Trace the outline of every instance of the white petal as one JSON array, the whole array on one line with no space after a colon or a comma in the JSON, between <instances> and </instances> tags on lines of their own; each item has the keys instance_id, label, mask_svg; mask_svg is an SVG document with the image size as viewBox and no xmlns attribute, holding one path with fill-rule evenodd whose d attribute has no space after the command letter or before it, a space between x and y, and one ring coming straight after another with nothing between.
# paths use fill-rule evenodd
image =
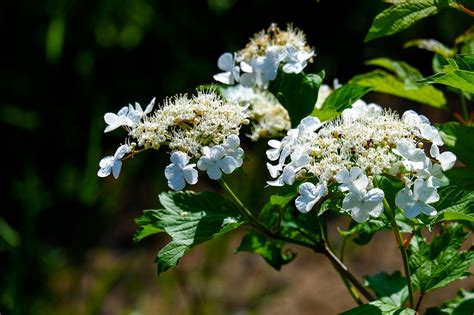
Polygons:
<instances>
[{"instance_id":1,"label":"white petal","mask_svg":"<svg viewBox=\"0 0 474 315\"><path fill-rule=\"evenodd\" d=\"M195 169L190 164L183 169L183 173L185 181L189 184L192 185L196 184L198 180L198 171Z\"/></svg>"},{"instance_id":2,"label":"white petal","mask_svg":"<svg viewBox=\"0 0 474 315\"><path fill-rule=\"evenodd\" d=\"M274 165L276 166L269 164L271 163L267 163L266 165L271 177L274 178L278 177L280 174L282 170L282 165L280 164Z\"/></svg>"},{"instance_id":3,"label":"white petal","mask_svg":"<svg viewBox=\"0 0 474 315\"><path fill-rule=\"evenodd\" d=\"M366 222L369 218L369 214L366 210L359 207L353 207L351 211L351 216L355 222L361 223Z\"/></svg>"},{"instance_id":4,"label":"white petal","mask_svg":"<svg viewBox=\"0 0 474 315\"><path fill-rule=\"evenodd\" d=\"M311 196L307 196L301 195L297 197L295 201L295 205L298 210L303 213L306 213L310 211L314 206L317 201L313 198Z\"/></svg>"},{"instance_id":5,"label":"white petal","mask_svg":"<svg viewBox=\"0 0 474 315\"><path fill-rule=\"evenodd\" d=\"M223 159L220 160L216 163L221 170L226 174L230 174L231 173L237 168L237 164L234 158L228 156Z\"/></svg>"},{"instance_id":6,"label":"white petal","mask_svg":"<svg viewBox=\"0 0 474 315\"><path fill-rule=\"evenodd\" d=\"M126 144L122 145L116 150L116 151L114 155L114 159L117 160L119 160L123 158L125 154L129 153L130 151L130 146Z\"/></svg>"},{"instance_id":7,"label":"white petal","mask_svg":"<svg viewBox=\"0 0 474 315\"><path fill-rule=\"evenodd\" d=\"M112 173L115 179L117 179L119 176L122 164L122 161L120 160L116 160L113 165L112 169Z\"/></svg>"},{"instance_id":8,"label":"white petal","mask_svg":"<svg viewBox=\"0 0 474 315\"><path fill-rule=\"evenodd\" d=\"M153 98L149 104L147 106L144 112L145 115L149 114L153 110L155 103L156 98Z\"/></svg>"},{"instance_id":9,"label":"white petal","mask_svg":"<svg viewBox=\"0 0 474 315\"><path fill-rule=\"evenodd\" d=\"M241 75L240 81L241 85L245 87L252 87L255 85L256 79L255 75L252 73L245 73Z\"/></svg>"},{"instance_id":10,"label":"white petal","mask_svg":"<svg viewBox=\"0 0 474 315\"><path fill-rule=\"evenodd\" d=\"M349 178L349 171L346 169L341 169L341 170L337 172L336 177L336 181L339 183L344 183L348 182ZM344 189L347 190L347 189L348 188Z\"/></svg>"},{"instance_id":11,"label":"white petal","mask_svg":"<svg viewBox=\"0 0 474 315\"><path fill-rule=\"evenodd\" d=\"M112 156L105 156L107 157L103 157L99 163L99 167L103 168L110 167L108 168L112 167L112 166L114 162L114 157Z\"/></svg>"},{"instance_id":12,"label":"white petal","mask_svg":"<svg viewBox=\"0 0 474 315\"><path fill-rule=\"evenodd\" d=\"M429 205L422 203L418 203L419 208L419 212L420 211L425 214L429 216L432 216L437 214L437 210L433 207Z\"/></svg>"},{"instance_id":13,"label":"white petal","mask_svg":"<svg viewBox=\"0 0 474 315\"><path fill-rule=\"evenodd\" d=\"M111 167L107 167L99 169L98 173L97 171L97 176L100 177L106 177L110 175L111 171Z\"/></svg>"},{"instance_id":14,"label":"white petal","mask_svg":"<svg viewBox=\"0 0 474 315\"><path fill-rule=\"evenodd\" d=\"M253 70L252 66L244 61L243 60L240 64L240 67L243 72L248 73L252 73L253 71Z\"/></svg>"},{"instance_id":15,"label":"white petal","mask_svg":"<svg viewBox=\"0 0 474 315\"><path fill-rule=\"evenodd\" d=\"M291 185L293 184L296 178L296 173L295 169L291 166L288 166L283 169L282 177L285 184Z\"/></svg>"},{"instance_id":16,"label":"white petal","mask_svg":"<svg viewBox=\"0 0 474 315\"><path fill-rule=\"evenodd\" d=\"M412 191L407 187L404 188L398 192L395 200L395 204L401 209L405 209L407 206L412 205L416 202L414 200Z\"/></svg>"},{"instance_id":17,"label":"white petal","mask_svg":"<svg viewBox=\"0 0 474 315\"><path fill-rule=\"evenodd\" d=\"M315 198L317 194L316 190L316 186L312 183L308 182L305 182L299 186L299 192L301 195L308 196Z\"/></svg>"},{"instance_id":18,"label":"white petal","mask_svg":"<svg viewBox=\"0 0 474 315\"><path fill-rule=\"evenodd\" d=\"M236 149L239 147L240 143L240 138L236 135L231 135L227 137L225 142L227 147L232 149Z\"/></svg>"},{"instance_id":19,"label":"white petal","mask_svg":"<svg viewBox=\"0 0 474 315\"><path fill-rule=\"evenodd\" d=\"M221 178L222 174L222 173L220 169L217 165L214 164L207 169L207 173L210 179L217 180Z\"/></svg>"},{"instance_id":20,"label":"white petal","mask_svg":"<svg viewBox=\"0 0 474 315\"><path fill-rule=\"evenodd\" d=\"M177 176L174 176L169 179L168 180L168 186L172 189L176 191L180 191L184 188L186 184L183 176Z\"/></svg>"},{"instance_id":21,"label":"white petal","mask_svg":"<svg viewBox=\"0 0 474 315\"><path fill-rule=\"evenodd\" d=\"M283 72L288 73L293 73L297 74L301 72L303 69L304 68L302 64L300 63L286 63L282 68Z\"/></svg>"},{"instance_id":22,"label":"white petal","mask_svg":"<svg viewBox=\"0 0 474 315\"><path fill-rule=\"evenodd\" d=\"M165 176L168 180L172 178L177 176L181 176L182 170L180 167L173 163L172 163L165 167Z\"/></svg>"},{"instance_id":23,"label":"white petal","mask_svg":"<svg viewBox=\"0 0 474 315\"><path fill-rule=\"evenodd\" d=\"M355 193L351 192L347 194L343 200L343 202L342 209L347 210L351 210L351 209L356 207L360 207L361 201L361 196L359 193Z\"/></svg>"},{"instance_id":24,"label":"white petal","mask_svg":"<svg viewBox=\"0 0 474 315\"><path fill-rule=\"evenodd\" d=\"M210 167L216 163L209 157L207 156L200 156L202 157L198 160L197 165L198 169L202 171L205 171Z\"/></svg>"},{"instance_id":25,"label":"white petal","mask_svg":"<svg viewBox=\"0 0 474 315\"><path fill-rule=\"evenodd\" d=\"M455 155L451 152L447 151L440 154L437 159L438 159L441 165L443 171L446 171L452 168L454 165L456 161L456 155Z\"/></svg>"},{"instance_id":26,"label":"white petal","mask_svg":"<svg viewBox=\"0 0 474 315\"><path fill-rule=\"evenodd\" d=\"M173 152L170 158L170 161L176 165L181 169L183 169L189 161L190 159L188 155L180 151L176 151L174 152Z\"/></svg>"},{"instance_id":27,"label":"white petal","mask_svg":"<svg viewBox=\"0 0 474 315\"><path fill-rule=\"evenodd\" d=\"M130 107L125 106L123 107L118 111L117 115L120 116L126 116L128 114L129 108Z\"/></svg>"},{"instance_id":28,"label":"white petal","mask_svg":"<svg viewBox=\"0 0 474 315\"><path fill-rule=\"evenodd\" d=\"M223 54L218 58L218 68L224 71L231 71L235 64L233 54L227 52Z\"/></svg>"},{"instance_id":29,"label":"white petal","mask_svg":"<svg viewBox=\"0 0 474 315\"><path fill-rule=\"evenodd\" d=\"M213 76L214 80L215 80L222 83L227 84L229 85L234 83L233 77L231 73L232 72L224 72L216 74Z\"/></svg>"},{"instance_id":30,"label":"white petal","mask_svg":"<svg viewBox=\"0 0 474 315\"><path fill-rule=\"evenodd\" d=\"M438 146L436 144L432 144L431 148L430 149L430 153L433 158L437 159L438 155L439 157L440 152Z\"/></svg>"},{"instance_id":31,"label":"white petal","mask_svg":"<svg viewBox=\"0 0 474 315\"><path fill-rule=\"evenodd\" d=\"M214 145L210 150L210 157L215 161L216 161L223 158L225 155L225 149L220 145Z\"/></svg>"}]
</instances>

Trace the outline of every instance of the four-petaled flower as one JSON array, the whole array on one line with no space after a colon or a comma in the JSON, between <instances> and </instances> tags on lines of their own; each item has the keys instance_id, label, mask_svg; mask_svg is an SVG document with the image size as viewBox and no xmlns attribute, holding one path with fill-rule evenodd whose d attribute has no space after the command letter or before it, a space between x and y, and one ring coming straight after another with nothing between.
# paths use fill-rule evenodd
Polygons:
<instances>
[{"instance_id":1,"label":"four-petaled flower","mask_svg":"<svg viewBox=\"0 0 474 315\"><path fill-rule=\"evenodd\" d=\"M244 152L242 148L240 148L240 138L236 135L229 135L225 141L222 145L225 150L226 155L233 158L235 161L237 167L241 167L243 163L243 161L242 157Z\"/></svg>"},{"instance_id":2,"label":"four-petaled flower","mask_svg":"<svg viewBox=\"0 0 474 315\"><path fill-rule=\"evenodd\" d=\"M440 153L439 149L437 145L433 143L431 147L430 152L431 156L440 162L441 167L443 171L447 171L453 167L456 161L456 155L451 152L447 151Z\"/></svg>"},{"instance_id":3,"label":"four-petaled flower","mask_svg":"<svg viewBox=\"0 0 474 315\"><path fill-rule=\"evenodd\" d=\"M328 193L328 190L325 184L321 183L315 185L309 182L306 182L300 185L299 190L300 196L297 197L295 201L295 205L298 210L303 213L309 212L320 199Z\"/></svg>"},{"instance_id":4,"label":"four-petaled flower","mask_svg":"<svg viewBox=\"0 0 474 315\"><path fill-rule=\"evenodd\" d=\"M347 191L353 191L358 192L362 191L366 189L368 185L368 178L359 167L352 167L350 171L343 169L339 171L336 175L336 181L341 184L339 187L340 190L344 192Z\"/></svg>"},{"instance_id":5,"label":"four-petaled flower","mask_svg":"<svg viewBox=\"0 0 474 315\"><path fill-rule=\"evenodd\" d=\"M436 209L428 204L433 203L439 200L439 196L436 189L421 179L415 179L413 191L408 187L406 187L398 192L395 201L396 205L405 212L405 216L409 218L413 218L417 216L421 213L431 216L437 213Z\"/></svg>"},{"instance_id":6,"label":"four-petaled flower","mask_svg":"<svg viewBox=\"0 0 474 315\"><path fill-rule=\"evenodd\" d=\"M407 140L400 140L397 144L397 148L392 150L394 153L404 158L402 162L405 168L409 171L419 170L425 168L426 154L422 149L416 148L414 144Z\"/></svg>"},{"instance_id":7,"label":"four-petaled flower","mask_svg":"<svg viewBox=\"0 0 474 315\"><path fill-rule=\"evenodd\" d=\"M202 171L206 171L210 179L216 180L221 179L222 173L228 174L232 173L238 166L236 161L232 156L227 156L224 147L220 145L216 145L211 148L207 146L203 148L203 154L200 158L197 163L197 167Z\"/></svg>"},{"instance_id":8,"label":"four-petaled flower","mask_svg":"<svg viewBox=\"0 0 474 315\"><path fill-rule=\"evenodd\" d=\"M224 71L213 76L214 79L219 82L232 85L235 82L239 82L240 78L240 71L239 66L235 66L235 59L233 54L227 52L221 55L218 60L218 68Z\"/></svg>"},{"instance_id":9,"label":"four-petaled flower","mask_svg":"<svg viewBox=\"0 0 474 315\"><path fill-rule=\"evenodd\" d=\"M109 132L118 128L122 126L126 126L130 127L134 125L134 122L126 115L129 113L129 109L126 105L125 107L121 108L117 114L113 113L106 113L104 116L104 121L109 125L105 128L104 133Z\"/></svg>"},{"instance_id":10,"label":"four-petaled flower","mask_svg":"<svg viewBox=\"0 0 474 315\"><path fill-rule=\"evenodd\" d=\"M342 210L351 211L351 216L357 223L362 223L368 220L370 216L375 217L379 217L383 211L383 205L384 193L380 188L375 188L365 192L350 191L345 197L343 201Z\"/></svg>"},{"instance_id":11,"label":"four-petaled flower","mask_svg":"<svg viewBox=\"0 0 474 315\"><path fill-rule=\"evenodd\" d=\"M100 170L96 173L100 177L107 177L111 172L116 180L120 173L122 163L121 159L123 158L125 154L129 153L131 149L131 145L125 144L119 147L115 152L114 156L107 156L101 159L99 163Z\"/></svg>"},{"instance_id":12,"label":"four-petaled flower","mask_svg":"<svg viewBox=\"0 0 474 315\"><path fill-rule=\"evenodd\" d=\"M298 74L305 68L309 59L314 55L314 51L307 52L307 51L303 49L299 49L299 50L292 46L286 46L283 52L281 57L280 57L285 64L281 69L286 73L294 73Z\"/></svg>"},{"instance_id":13,"label":"four-petaled flower","mask_svg":"<svg viewBox=\"0 0 474 315\"><path fill-rule=\"evenodd\" d=\"M191 158L186 154L179 151L174 151L171 156L170 159L172 163L165 168L165 176L168 181L168 186L172 189L176 191L180 191L185 187L186 183L193 185L197 183L198 179L198 171L194 168L197 164L188 164Z\"/></svg>"},{"instance_id":14,"label":"four-petaled flower","mask_svg":"<svg viewBox=\"0 0 474 315\"><path fill-rule=\"evenodd\" d=\"M135 109L130 103L128 112L127 117L131 119L135 125L139 123L143 117L150 113L151 113L155 104L155 99L157 98L153 98L144 111L141 106L138 102L135 102Z\"/></svg>"}]
</instances>

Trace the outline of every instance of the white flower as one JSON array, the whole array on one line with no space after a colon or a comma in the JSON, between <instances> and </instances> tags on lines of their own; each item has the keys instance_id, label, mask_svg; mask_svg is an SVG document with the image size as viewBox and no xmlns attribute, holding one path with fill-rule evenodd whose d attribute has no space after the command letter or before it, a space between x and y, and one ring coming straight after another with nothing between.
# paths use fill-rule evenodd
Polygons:
<instances>
[{"instance_id":1,"label":"white flower","mask_svg":"<svg viewBox=\"0 0 474 315\"><path fill-rule=\"evenodd\" d=\"M235 161L237 167L241 167L243 163L243 161L242 156L244 152L242 148L240 148L240 140L239 136L235 135L231 135L226 138L226 139L222 145L225 150L226 155L233 158Z\"/></svg>"},{"instance_id":2,"label":"white flower","mask_svg":"<svg viewBox=\"0 0 474 315\"><path fill-rule=\"evenodd\" d=\"M447 151L446 151L440 154L440 153L439 149L437 145L433 143L431 147L430 152L431 156L440 162L442 170L446 171L452 168L454 165L456 161L456 155L451 152Z\"/></svg>"},{"instance_id":3,"label":"white flower","mask_svg":"<svg viewBox=\"0 0 474 315\"><path fill-rule=\"evenodd\" d=\"M284 49L281 58L285 64L282 69L285 73L299 73L305 68L307 64L307 60L308 60L314 55L314 51L309 52L303 49L298 49L292 46L287 45Z\"/></svg>"},{"instance_id":4,"label":"white flower","mask_svg":"<svg viewBox=\"0 0 474 315\"><path fill-rule=\"evenodd\" d=\"M425 168L418 170L416 174L418 178L425 179L428 186L434 187L436 188L444 186L448 184L448 182L442 170L442 166L438 163L434 163L427 157L425 164Z\"/></svg>"},{"instance_id":5,"label":"white flower","mask_svg":"<svg viewBox=\"0 0 474 315\"><path fill-rule=\"evenodd\" d=\"M392 150L394 153L404 158L402 162L406 169L409 171L417 170L425 168L426 155L424 150L415 147L413 143L407 140L403 139L399 141L398 140L396 149Z\"/></svg>"},{"instance_id":6,"label":"white flower","mask_svg":"<svg viewBox=\"0 0 474 315\"><path fill-rule=\"evenodd\" d=\"M130 152L132 146L125 144L119 147L115 152L114 156L107 156L101 159L99 163L100 170L96 173L100 177L107 177L112 172L115 179L117 179L120 173L122 163L121 159L123 158L125 154Z\"/></svg>"},{"instance_id":7,"label":"white flower","mask_svg":"<svg viewBox=\"0 0 474 315\"><path fill-rule=\"evenodd\" d=\"M231 173L238 167L236 161L233 157L226 156L226 152L223 146L219 145L216 145L211 148L207 146L203 148L203 155L198 161L197 166L201 171L206 171L209 177L214 180L218 180L222 176L222 172L229 174Z\"/></svg>"},{"instance_id":8,"label":"white flower","mask_svg":"<svg viewBox=\"0 0 474 315\"><path fill-rule=\"evenodd\" d=\"M185 187L186 183L193 185L197 183L198 179L198 171L194 168L197 164L188 164L190 159L188 155L184 153L179 151L174 151L171 156L170 159L172 163L165 168L165 176L168 181L168 186L172 189L176 191L180 191Z\"/></svg>"},{"instance_id":9,"label":"white flower","mask_svg":"<svg viewBox=\"0 0 474 315\"><path fill-rule=\"evenodd\" d=\"M343 201L342 209L351 212L351 216L356 222L360 223L364 222L368 220L370 216L375 217L379 217L383 211L383 205L384 193L381 189L375 188L365 192L358 192L352 191L346 195Z\"/></svg>"},{"instance_id":10,"label":"white flower","mask_svg":"<svg viewBox=\"0 0 474 315\"><path fill-rule=\"evenodd\" d=\"M325 184L320 183L316 186L310 182L306 182L300 185L299 190L300 196L296 197L295 203L296 207L300 212L305 213L309 212L320 199L328 193L328 190Z\"/></svg>"},{"instance_id":11,"label":"white flower","mask_svg":"<svg viewBox=\"0 0 474 315\"><path fill-rule=\"evenodd\" d=\"M442 145L444 144L442 140L438 130L433 126L427 123L422 123L424 124L419 125L420 134L421 138L431 141L433 144L438 145Z\"/></svg>"},{"instance_id":12,"label":"white flower","mask_svg":"<svg viewBox=\"0 0 474 315\"><path fill-rule=\"evenodd\" d=\"M346 109L340 114L344 120L357 120L363 118L365 119L370 118L374 118L379 116L383 114L383 110L382 107L374 103L366 104L366 102L360 99L353 104L351 108Z\"/></svg>"},{"instance_id":13,"label":"white flower","mask_svg":"<svg viewBox=\"0 0 474 315\"><path fill-rule=\"evenodd\" d=\"M128 112L127 117L131 119L136 126L141 120L141 119L152 111L155 104L155 99L154 97L144 110L142 109L141 105L137 102L135 102L135 109L130 103Z\"/></svg>"},{"instance_id":14,"label":"white flower","mask_svg":"<svg viewBox=\"0 0 474 315\"><path fill-rule=\"evenodd\" d=\"M105 128L104 133L109 132L118 128L122 126L126 126L130 127L134 125L134 123L127 115L129 111L129 108L125 106L125 107L121 108L117 114L111 113L106 113L104 116L104 121L109 125Z\"/></svg>"},{"instance_id":15,"label":"white flower","mask_svg":"<svg viewBox=\"0 0 474 315\"><path fill-rule=\"evenodd\" d=\"M278 163L275 167L267 162L267 167L271 176L274 178L278 176L281 170L283 171L280 177L273 181L268 181L267 184L271 186L283 186L284 184L291 185L293 184L296 178L296 174L306 165L307 165L310 159L309 150L305 149L299 151L295 151L291 153L291 162L282 169L283 165Z\"/></svg>"},{"instance_id":16,"label":"white flower","mask_svg":"<svg viewBox=\"0 0 474 315\"><path fill-rule=\"evenodd\" d=\"M241 63L241 68L244 73L241 77L241 84L245 87L251 87L255 84L260 88L266 89L270 81L274 80L277 74L278 67L279 61L279 52L278 48L272 46L266 49L265 56L258 56L251 60L250 64L243 61Z\"/></svg>"},{"instance_id":17,"label":"white flower","mask_svg":"<svg viewBox=\"0 0 474 315\"><path fill-rule=\"evenodd\" d=\"M293 184L296 178L296 174L298 170L299 169L295 169L295 167L291 165L288 165L283 168L282 174L275 180L273 181L267 181L268 186L273 186L280 187L285 185L283 184L291 185ZM269 168L270 173L272 172ZM267 166L269 165L268 163Z\"/></svg>"},{"instance_id":18,"label":"white flower","mask_svg":"<svg viewBox=\"0 0 474 315\"><path fill-rule=\"evenodd\" d=\"M347 191L356 192L360 192L366 189L368 185L368 178L359 167L352 167L349 172L346 168L341 170L336 174L336 181L341 184L339 187L340 190L344 192Z\"/></svg>"},{"instance_id":19,"label":"white flower","mask_svg":"<svg viewBox=\"0 0 474 315\"><path fill-rule=\"evenodd\" d=\"M239 67L235 65L235 58L233 54L227 52L221 55L218 60L218 69L225 71L212 76L217 81L226 84L234 84L235 81L238 82L240 78L240 71Z\"/></svg>"},{"instance_id":20,"label":"white flower","mask_svg":"<svg viewBox=\"0 0 474 315\"><path fill-rule=\"evenodd\" d=\"M433 203L439 200L439 196L437 192L436 188L429 186L427 182L426 182L421 179L415 179L413 191L408 187L406 187L398 192L395 201L396 204L399 208L404 210L406 217L411 218L415 217L421 213L431 216L437 213L436 209L428 204Z\"/></svg>"},{"instance_id":21,"label":"white flower","mask_svg":"<svg viewBox=\"0 0 474 315\"><path fill-rule=\"evenodd\" d=\"M422 124L430 124L429 120L426 116L417 114L414 110L408 110L403 113L401 120L412 126L419 126Z\"/></svg>"}]
</instances>

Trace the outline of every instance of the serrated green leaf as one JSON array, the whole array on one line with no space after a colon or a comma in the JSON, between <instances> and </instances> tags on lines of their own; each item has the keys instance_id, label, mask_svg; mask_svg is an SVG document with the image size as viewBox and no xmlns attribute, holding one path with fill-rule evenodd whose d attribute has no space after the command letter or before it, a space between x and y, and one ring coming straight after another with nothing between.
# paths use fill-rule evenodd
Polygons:
<instances>
[{"instance_id":1,"label":"serrated green leaf","mask_svg":"<svg viewBox=\"0 0 474 315\"><path fill-rule=\"evenodd\" d=\"M432 206L438 210L438 214L433 219L432 223L451 220L463 220L474 221L474 191L463 189L457 186L449 186L438 188L438 193L441 199Z\"/></svg>"},{"instance_id":2,"label":"serrated green leaf","mask_svg":"<svg viewBox=\"0 0 474 315\"><path fill-rule=\"evenodd\" d=\"M387 304L391 304L398 307L402 307L408 297L408 289L406 280L398 270L391 275L384 273L379 273L375 275L371 276L366 276L366 285L373 290L378 298L383 302Z\"/></svg>"},{"instance_id":3,"label":"serrated green leaf","mask_svg":"<svg viewBox=\"0 0 474 315\"><path fill-rule=\"evenodd\" d=\"M264 236L256 232L252 231L245 235L240 245L236 250L238 252L248 252L255 253L259 255L270 265L277 270L280 270L283 265L287 264L292 261L296 257L296 253L289 251L283 252L283 248L284 242L276 240L272 240L268 239Z\"/></svg>"},{"instance_id":4,"label":"serrated green leaf","mask_svg":"<svg viewBox=\"0 0 474 315\"><path fill-rule=\"evenodd\" d=\"M319 89L325 75L323 70L317 74L307 74L301 73L297 74L291 73L285 73L279 68L277 76L270 84L269 91L276 96L278 100L287 110L290 116L292 127L297 126L302 119L310 114L313 110L317 100Z\"/></svg>"},{"instance_id":5,"label":"serrated green leaf","mask_svg":"<svg viewBox=\"0 0 474 315\"><path fill-rule=\"evenodd\" d=\"M394 34L406 29L420 20L429 16L437 14L441 10L449 6L451 1L447 0L413 0L409 1L397 2L377 15L374 20L371 27L366 35L365 42L378 38Z\"/></svg>"},{"instance_id":6,"label":"serrated green leaf","mask_svg":"<svg viewBox=\"0 0 474 315\"><path fill-rule=\"evenodd\" d=\"M409 264L412 271L412 279L414 283L420 290L423 294L435 289L445 286L454 281L468 277L469 273L468 269L474 260L474 253L471 248L467 251L458 251L467 236L460 224L456 224L442 225L442 230L429 245L425 238L419 235L414 236L410 243L409 252Z\"/></svg>"},{"instance_id":7,"label":"serrated green leaf","mask_svg":"<svg viewBox=\"0 0 474 315\"><path fill-rule=\"evenodd\" d=\"M139 226L134 238L135 241L139 241L145 237L155 233L164 232L171 236L172 240L164 247L159 252L156 259L159 274L175 267L182 256L186 253L193 247L201 243L226 233L241 226L244 222L237 209L231 202L216 194L207 192L202 193L182 192L169 192L160 194L159 198L164 209L154 210L148 210L139 218L136 221Z\"/></svg>"},{"instance_id":8,"label":"serrated green leaf","mask_svg":"<svg viewBox=\"0 0 474 315\"><path fill-rule=\"evenodd\" d=\"M383 302L383 301L378 300L368 303L370 304L365 304L339 314L342 315L414 315L417 313L412 309L399 307L389 304Z\"/></svg>"},{"instance_id":9,"label":"serrated green leaf","mask_svg":"<svg viewBox=\"0 0 474 315\"><path fill-rule=\"evenodd\" d=\"M444 302L440 307L435 307L427 309L424 315L472 315L474 308L474 291L469 292L464 289L460 289L457 294L455 298Z\"/></svg>"},{"instance_id":10,"label":"serrated green leaf","mask_svg":"<svg viewBox=\"0 0 474 315\"><path fill-rule=\"evenodd\" d=\"M383 70L374 70L374 71L356 76L348 82L363 86L370 87L377 92L385 93L412 100L438 108L445 109L446 107L446 100L442 92L428 85L422 85L416 89L407 90L405 87L405 82L393 75Z\"/></svg>"},{"instance_id":11,"label":"serrated green leaf","mask_svg":"<svg viewBox=\"0 0 474 315\"><path fill-rule=\"evenodd\" d=\"M458 56L455 60L451 58L445 58L449 65L444 66L441 72L428 77L421 80L418 82L433 84L441 84L449 86L455 88L459 89L467 93L474 93L474 67L473 63L474 57L470 55L464 56Z\"/></svg>"},{"instance_id":12,"label":"serrated green leaf","mask_svg":"<svg viewBox=\"0 0 474 315\"><path fill-rule=\"evenodd\" d=\"M332 92L326 99L322 105L319 109L315 108L311 114L311 116L316 116L322 121L324 121L335 117L341 113L345 109L351 107L352 104L370 91L371 91L371 87L366 87L355 84L345 84Z\"/></svg>"},{"instance_id":13,"label":"serrated green leaf","mask_svg":"<svg viewBox=\"0 0 474 315\"><path fill-rule=\"evenodd\" d=\"M434 39L414 39L416 40L411 40L407 42L403 45L404 48L415 47L433 52L440 55L444 57L452 57L456 54L457 50L456 49L452 49L446 46L440 42Z\"/></svg>"}]
</instances>

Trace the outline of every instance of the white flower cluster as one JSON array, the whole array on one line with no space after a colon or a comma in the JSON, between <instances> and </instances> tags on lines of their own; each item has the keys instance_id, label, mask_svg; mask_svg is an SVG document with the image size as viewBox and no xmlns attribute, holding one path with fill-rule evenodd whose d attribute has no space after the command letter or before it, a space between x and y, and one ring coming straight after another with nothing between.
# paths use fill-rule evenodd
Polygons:
<instances>
[{"instance_id":1,"label":"white flower cluster","mask_svg":"<svg viewBox=\"0 0 474 315\"><path fill-rule=\"evenodd\" d=\"M210 178L216 180L220 178L223 173L229 174L242 165L243 151L240 147L239 131L242 124L249 124L248 115L246 108L237 103L226 100L212 91L199 91L197 95L189 99L186 95L178 96L166 100L163 105L152 113L154 102L153 99L144 112L137 102L135 109L131 106L122 108L117 114L110 113L104 114L104 120L108 125L104 132L108 132L121 126L128 130L128 137L125 144L121 145L117 150L114 156L106 156L99 163L100 169L97 174L101 177L107 177L111 172L116 179L120 172L122 160L148 149L157 149L166 144L171 151L171 164L166 167L165 176L168 181L168 186L174 190L182 190L187 183L191 185L196 184L198 179L198 173L195 167L202 171L206 171Z\"/></svg>"},{"instance_id":2,"label":"white flower cluster","mask_svg":"<svg viewBox=\"0 0 474 315\"><path fill-rule=\"evenodd\" d=\"M443 144L437 129L431 125L427 118L412 111L405 112L401 118L392 111L382 109L379 105L358 101L350 108L343 111L340 118L323 123L314 117L304 118L297 128L289 130L286 136L281 141L269 140L270 149L266 152L268 159L276 164L266 163L273 181L269 181L268 185L276 186L291 185L298 179L304 182L299 187L299 195L296 199L295 205L300 212L309 212L319 200L327 195L331 184L338 185L340 191L345 194L342 209L350 214L356 222L365 222L371 217L379 217L383 210L384 191L374 186L373 180L375 175L386 175L398 178L405 183L405 188L398 192L395 205L404 210L406 217L412 218L421 213L428 215L436 214L436 210L428 204L438 201L437 188L443 185L443 172L453 167L457 157L451 152L440 153L438 146Z\"/></svg>"},{"instance_id":3,"label":"white flower cluster","mask_svg":"<svg viewBox=\"0 0 474 315\"><path fill-rule=\"evenodd\" d=\"M220 56L218 60L218 68L224 72L214 75L214 79L219 82L226 84L230 84L239 83L246 87L251 87L256 86L263 89L267 88L270 81L275 79L279 65L282 64L282 70L287 73L300 73L312 59L315 53L306 43L305 35L302 31L289 25L286 31L282 31L273 23L266 32L262 31L254 35L245 48L235 53L225 53Z\"/></svg>"},{"instance_id":4,"label":"white flower cluster","mask_svg":"<svg viewBox=\"0 0 474 315\"><path fill-rule=\"evenodd\" d=\"M269 91L252 88L247 88L240 85L236 85L223 88L220 89L223 96L227 99L238 102L243 106L248 106L248 110L249 118L252 123L251 134L246 134L252 141L256 141L262 138L270 138L284 135L291 127L291 123L289 115L287 111Z\"/></svg>"}]
</instances>

